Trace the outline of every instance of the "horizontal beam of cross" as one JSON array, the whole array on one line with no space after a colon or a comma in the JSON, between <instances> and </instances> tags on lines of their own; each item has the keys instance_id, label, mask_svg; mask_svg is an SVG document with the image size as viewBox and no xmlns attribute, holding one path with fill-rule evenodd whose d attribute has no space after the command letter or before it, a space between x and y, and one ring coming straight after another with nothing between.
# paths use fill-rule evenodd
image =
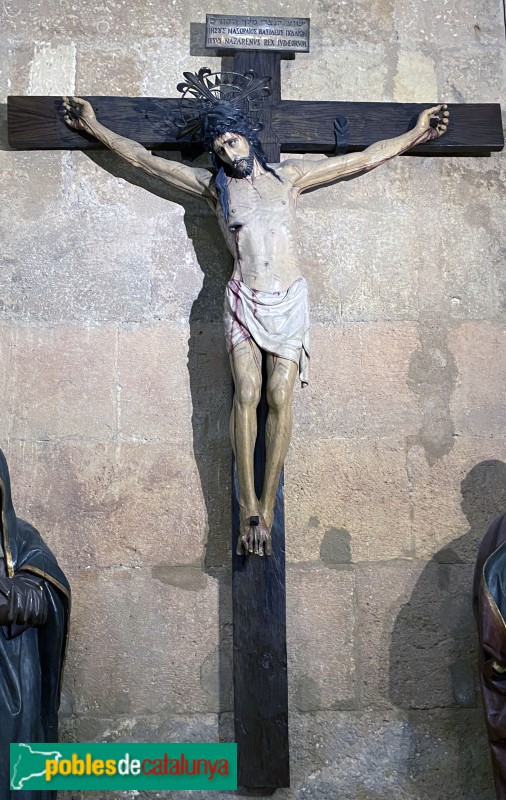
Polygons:
<instances>
[{"instance_id":1,"label":"horizontal beam of cross","mask_svg":"<svg viewBox=\"0 0 506 800\"><path fill-rule=\"evenodd\" d=\"M419 112L430 104L370 103L276 100L270 102L271 125L278 148L285 152L332 152L335 146L334 123L335 116L346 116L349 122L348 151L360 151L376 141L400 135L413 126ZM99 121L119 134L134 139L150 149L184 150L186 144L176 139L178 130L174 123L180 99L104 97L89 97ZM93 138L69 129L64 123L62 115L62 101L60 97L10 96L8 100L9 144L16 149L95 149L104 147ZM414 155L486 155L504 148L500 104L449 104L450 126L444 137L417 146L408 152Z\"/></svg>"}]
</instances>

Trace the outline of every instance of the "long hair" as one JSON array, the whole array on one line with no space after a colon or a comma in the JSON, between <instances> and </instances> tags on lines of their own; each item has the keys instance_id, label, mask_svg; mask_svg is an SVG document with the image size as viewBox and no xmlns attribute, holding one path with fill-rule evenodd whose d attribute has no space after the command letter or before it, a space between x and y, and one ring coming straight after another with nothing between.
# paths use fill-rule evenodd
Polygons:
<instances>
[{"instance_id":1,"label":"long hair","mask_svg":"<svg viewBox=\"0 0 506 800\"><path fill-rule=\"evenodd\" d=\"M233 177L233 170L231 166L222 161L214 151L213 146L216 139L227 132L243 136L248 141L252 155L264 169L272 174L282 183L280 176L267 163L267 157L257 136L242 114L234 109L232 110L228 104L223 104L223 107L214 108L212 113L206 114L202 120L202 141L205 148L210 152L213 165L217 170L215 181L223 217L227 222L229 217L229 203L228 178Z\"/></svg>"}]
</instances>

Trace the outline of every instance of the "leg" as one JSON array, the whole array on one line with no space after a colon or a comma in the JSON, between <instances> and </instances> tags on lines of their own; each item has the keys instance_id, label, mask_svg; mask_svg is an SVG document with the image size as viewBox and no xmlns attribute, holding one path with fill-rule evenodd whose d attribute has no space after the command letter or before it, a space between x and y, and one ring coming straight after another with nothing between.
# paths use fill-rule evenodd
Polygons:
<instances>
[{"instance_id":1,"label":"leg","mask_svg":"<svg viewBox=\"0 0 506 800\"><path fill-rule=\"evenodd\" d=\"M235 391L230 423L230 434L237 465L240 494L239 504L240 508L240 535L237 547L238 554L258 552L258 536L261 531L256 529L266 526L259 518L259 525L251 525L251 518L260 517L259 505L254 486L254 451L257 433L257 420L256 411L261 391L261 373L262 357L261 352L253 340L249 339L239 343L231 352L231 364L235 387Z\"/></svg>"},{"instance_id":2,"label":"leg","mask_svg":"<svg viewBox=\"0 0 506 800\"><path fill-rule=\"evenodd\" d=\"M276 493L282 468L288 449L291 437L292 425L292 405L293 389L298 370L298 366L295 362L275 356L268 355L267 360L267 400L269 408L266 427L266 464L264 484L260 505L261 512L270 531L273 522Z\"/></svg>"}]
</instances>

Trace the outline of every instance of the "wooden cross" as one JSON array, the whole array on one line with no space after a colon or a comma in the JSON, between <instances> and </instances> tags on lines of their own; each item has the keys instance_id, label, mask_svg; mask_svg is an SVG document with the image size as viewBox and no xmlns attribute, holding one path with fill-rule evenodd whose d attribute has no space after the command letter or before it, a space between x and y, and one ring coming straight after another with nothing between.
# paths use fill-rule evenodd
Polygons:
<instances>
[{"instance_id":1,"label":"wooden cross","mask_svg":"<svg viewBox=\"0 0 506 800\"><path fill-rule=\"evenodd\" d=\"M272 534L274 551L272 557L238 556L235 551L239 530L237 480L235 476L232 503L232 520L234 647L234 707L236 740L238 744L238 786L271 792L276 788L289 786L288 709L286 636L284 503L282 474L279 486ZM280 52L236 51L233 71L241 73L252 68L258 76L270 75L272 92L263 109L263 130L260 137L269 162L277 163L281 152L335 152L334 120L343 115L349 123L348 151L361 150L377 141L400 135L413 125L420 111L431 104L356 103L281 100ZM174 123L180 99L101 97L88 97L100 122L121 135L135 140L151 149L184 150L185 145L176 139L178 130ZM94 149L104 147L98 141L68 128L63 121L61 97L8 97L9 143L15 149ZM451 104L450 109L450 128L444 136L414 147L408 154L429 156L454 155L486 156L504 146L499 104ZM255 479L258 496L261 491L265 458L264 436L266 405L264 396L260 404L257 446L255 454Z\"/></svg>"},{"instance_id":2,"label":"wooden cross","mask_svg":"<svg viewBox=\"0 0 506 800\"><path fill-rule=\"evenodd\" d=\"M234 71L243 72L251 68L259 75L270 75L272 94L265 102L263 115L264 129L260 136L269 161L278 162L280 152L333 152L335 145L334 120L339 116L345 116L351 125L347 151L359 151L377 141L403 134L414 122L419 112L430 104L372 103L351 103L328 101L293 101L281 99L280 52L238 51L234 57ZM179 99L104 97L86 97L91 101L100 122L121 135L134 139L150 149L182 150L182 143L176 139L178 130L173 121L178 111ZM70 130L63 121L61 110L61 97L28 97L10 96L8 100L8 125L10 146L19 149L95 149L105 147L87 135ZM504 147L500 104L450 104L449 108L451 124L445 136L419 145L409 151L409 155L450 155L485 156Z\"/></svg>"}]
</instances>

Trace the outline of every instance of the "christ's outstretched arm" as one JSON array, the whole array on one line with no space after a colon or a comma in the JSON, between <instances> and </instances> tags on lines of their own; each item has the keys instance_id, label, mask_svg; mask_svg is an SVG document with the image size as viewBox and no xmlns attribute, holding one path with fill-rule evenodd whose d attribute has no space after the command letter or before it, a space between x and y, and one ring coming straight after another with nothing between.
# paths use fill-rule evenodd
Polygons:
<instances>
[{"instance_id":1,"label":"christ's outstretched arm","mask_svg":"<svg viewBox=\"0 0 506 800\"><path fill-rule=\"evenodd\" d=\"M114 152L133 165L150 174L160 178L169 184L188 193L199 196L206 200L215 200L214 188L211 182L212 175L210 171L200 168L192 168L180 163L155 156L136 141L118 135L98 122L91 104L87 101L78 97L64 97L64 120L69 127L90 133Z\"/></svg>"},{"instance_id":2,"label":"christ's outstretched arm","mask_svg":"<svg viewBox=\"0 0 506 800\"><path fill-rule=\"evenodd\" d=\"M283 167L291 170L295 176L293 183L295 188L302 191L322 185L361 172L368 171L421 143L433 138L438 138L446 132L448 126L449 114L446 105L439 105L423 111L419 116L415 128L397 137L377 142L360 152L312 161L304 159L300 160L288 160L283 163ZM431 120L437 120L437 127L432 127Z\"/></svg>"}]
</instances>

